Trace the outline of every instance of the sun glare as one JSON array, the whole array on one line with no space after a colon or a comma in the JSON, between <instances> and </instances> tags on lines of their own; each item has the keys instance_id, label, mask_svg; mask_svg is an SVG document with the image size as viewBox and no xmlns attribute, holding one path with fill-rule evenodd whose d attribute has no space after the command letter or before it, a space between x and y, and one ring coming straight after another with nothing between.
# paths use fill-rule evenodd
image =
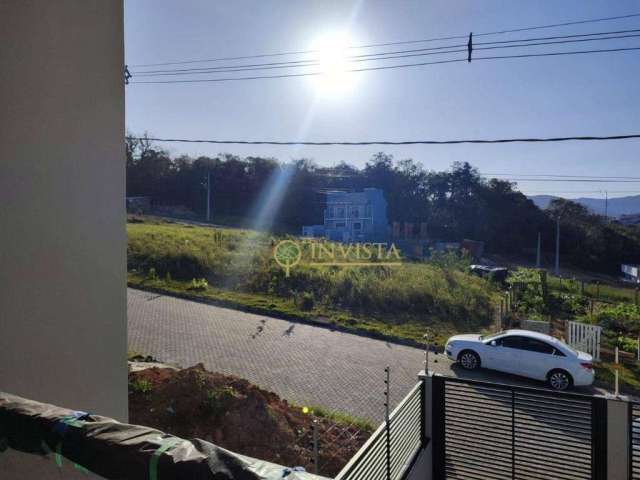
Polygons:
<instances>
[{"instance_id":1,"label":"sun glare","mask_svg":"<svg viewBox=\"0 0 640 480\"><path fill-rule=\"evenodd\" d=\"M350 51L348 46L352 43L347 35L342 33L332 33L317 38L310 47L314 50L313 61L317 63L316 70L323 74L313 77L313 80L319 93L333 96L347 92L355 84L355 73L347 71L354 67L349 60Z\"/></svg>"}]
</instances>

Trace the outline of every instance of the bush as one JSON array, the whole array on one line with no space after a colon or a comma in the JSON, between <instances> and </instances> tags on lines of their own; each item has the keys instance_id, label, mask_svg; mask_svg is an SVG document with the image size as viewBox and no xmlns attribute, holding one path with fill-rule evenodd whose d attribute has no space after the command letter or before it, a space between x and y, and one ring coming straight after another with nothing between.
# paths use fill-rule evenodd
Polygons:
<instances>
[{"instance_id":1,"label":"bush","mask_svg":"<svg viewBox=\"0 0 640 480\"><path fill-rule=\"evenodd\" d=\"M190 290L199 291L203 291L207 289L208 287L208 283L206 279L204 278L197 279L193 278L189 287L187 288Z\"/></svg>"},{"instance_id":2,"label":"bush","mask_svg":"<svg viewBox=\"0 0 640 480\"><path fill-rule=\"evenodd\" d=\"M129 383L129 390L133 392L138 393L146 394L151 392L153 385L149 380L142 378L137 378Z\"/></svg>"},{"instance_id":3,"label":"bush","mask_svg":"<svg viewBox=\"0 0 640 480\"><path fill-rule=\"evenodd\" d=\"M218 415L226 409L227 402L232 399L237 398L238 394L234 388L230 386L225 386L206 391L206 396L203 402L203 408L208 414Z\"/></svg>"},{"instance_id":4,"label":"bush","mask_svg":"<svg viewBox=\"0 0 640 480\"><path fill-rule=\"evenodd\" d=\"M594 316L597 323L607 329L617 332L621 332L625 334L631 334L635 335L640 334L640 307L633 304L625 303L618 303L618 304L602 307L597 312Z\"/></svg>"},{"instance_id":5,"label":"bush","mask_svg":"<svg viewBox=\"0 0 640 480\"><path fill-rule=\"evenodd\" d=\"M309 311L313 309L314 305L314 298L312 293L308 292L304 292L299 298L298 305L301 310L305 311Z\"/></svg>"}]
</instances>

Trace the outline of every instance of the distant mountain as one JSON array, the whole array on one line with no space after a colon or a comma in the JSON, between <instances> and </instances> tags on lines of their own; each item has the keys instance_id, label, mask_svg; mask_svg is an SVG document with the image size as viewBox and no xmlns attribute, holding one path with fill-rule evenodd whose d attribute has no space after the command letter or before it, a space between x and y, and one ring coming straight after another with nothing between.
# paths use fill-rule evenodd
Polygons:
<instances>
[{"instance_id":1,"label":"distant mountain","mask_svg":"<svg viewBox=\"0 0 640 480\"><path fill-rule=\"evenodd\" d=\"M639 225L640 227L640 214L632 214L628 215L622 215L619 219L620 223L627 225Z\"/></svg>"},{"instance_id":2,"label":"distant mountain","mask_svg":"<svg viewBox=\"0 0 640 480\"><path fill-rule=\"evenodd\" d=\"M622 215L627 215L640 214L640 195L612 198L608 199L608 215L612 217L618 217ZM576 198L571 200L577 203L584 205L592 211L599 214L604 215L605 211L605 199L599 198ZM528 197L540 208L545 209L551 201L559 197L548 195L534 195Z\"/></svg>"}]
</instances>

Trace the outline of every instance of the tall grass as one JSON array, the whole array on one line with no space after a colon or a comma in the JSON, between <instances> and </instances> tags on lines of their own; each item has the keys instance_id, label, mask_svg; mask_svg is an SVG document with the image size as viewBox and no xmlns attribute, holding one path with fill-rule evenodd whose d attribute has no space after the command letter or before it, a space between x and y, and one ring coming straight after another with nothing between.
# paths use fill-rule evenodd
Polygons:
<instances>
[{"instance_id":1,"label":"tall grass","mask_svg":"<svg viewBox=\"0 0 640 480\"><path fill-rule=\"evenodd\" d=\"M339 267L298 265L292 268L288 277L272 258L272 249L279 239L263 234L244 230L216 229L175 224L155 224L133 223L128 225L128 268L143 275L153 268L160 279L168 277L174 280L190 281L194 278L205 278L211 286L241 292L255 293L297 301L301 310L322 310L343 311L358 317L372 317L391 324L414 323L446 323L460 329L472 330L488 324L493 316L495 290L488 282L455 269L422 263L406 263L396 266Z\"/></svg>"}]
</instances>

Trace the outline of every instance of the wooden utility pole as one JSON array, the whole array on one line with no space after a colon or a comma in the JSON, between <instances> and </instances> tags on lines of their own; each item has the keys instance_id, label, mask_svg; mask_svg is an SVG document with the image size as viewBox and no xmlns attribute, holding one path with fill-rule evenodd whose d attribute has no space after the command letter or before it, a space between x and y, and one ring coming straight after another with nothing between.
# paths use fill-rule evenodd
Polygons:
<instances>
[{"instance_id":1,"label":"wooden utility pole","mask_svg":"<svg viewBox=\"0 0 640 480\"><path fill-rule=\"evenodd\" d=\"M211 192L211 173L207 171L207 196L206 217L206 222L210 222L211 218L210 214Z\"/></svg>"}]
</instances>

